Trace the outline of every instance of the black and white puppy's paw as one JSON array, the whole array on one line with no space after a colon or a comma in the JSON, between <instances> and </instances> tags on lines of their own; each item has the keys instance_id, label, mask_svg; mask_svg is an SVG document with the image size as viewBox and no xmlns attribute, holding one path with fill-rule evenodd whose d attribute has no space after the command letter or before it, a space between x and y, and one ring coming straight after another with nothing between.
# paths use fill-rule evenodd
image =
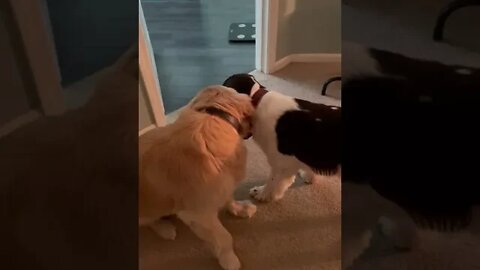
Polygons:
<instances>
[{"instance_id":1,"label":"black and white puppy's paw","mask_svg":"<svg viewBox=\"0 0 480 270\"><path fill-rule=\"evenodd\" d=\"M250 189L250 196L260 202L270 202L279 200L284 196L284 192L275 191L275 188L268 187L268 185L263 185L261 186L256 186Z\"/></svg>"}]
</instances>

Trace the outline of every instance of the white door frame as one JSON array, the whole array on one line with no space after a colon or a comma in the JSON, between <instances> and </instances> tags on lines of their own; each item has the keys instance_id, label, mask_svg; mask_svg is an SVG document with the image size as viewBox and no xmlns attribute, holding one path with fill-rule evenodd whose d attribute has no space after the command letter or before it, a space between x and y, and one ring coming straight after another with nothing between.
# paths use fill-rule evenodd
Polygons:
<instances>
[{"instance_id":1,"label":"white door frame","mask_svg":"<svg viewBox=\"0 0 480 270\"><path fill-rule=\"evenodd\" d=\"M256 69L264 73L268 74L273 71L276 61L276 53L278 18L278 8L279 4L278 0L256 0L255 5L256 41L255 66Z\"/></svg>"},{"instance_id":2,"label":"white door frame","mask_svg":"<svg viewBox=\"0 0 480 270\"><path fill-rule=\"evenodd\" d=\"M37 95L40 102L40 109L44 115L58 115L64 113L66 109L61 82L60 72L57 60L55 47L53 39L48 11L45 0L35 0L27 1L9 0L15 22L20 32L23 45L25 49L25 53L32 71Z\"/></svg>"},{"instance_id":3,"label":"white door frame","mask_svg":"<svg viewBox=\"0 0 480 270\"><path fill-rule=\"evenodd\" d=\"M141 130L140 135L153 128L165 125L165 112L162 98L160 85L153 51L141 3L139 2L139 58L140 78L144 83L147 96L147 102L150 107L153 114L154 121L154 125L149 126Z\"/></svg>"},{"instance_id":4,"label":"white door frame","mask_svg":"<svg viewBox=\"0 0 480 270\"><path fill-rule=\"evenodd\" d=\"M27 63L27 66L32 75L34 90L35 95L39 102L39 106L30 108L28 111L12 119L0 127L0 138L29 123L34 121L43 116L49 116L60 115L66 111L66 106L63 94L60 71L58 64L49 15L45 0L34 0L28 1L8 0L5 4L9 7L12 14L13 23L19 32L20 40Z\"/></svg>"}]
</instances>

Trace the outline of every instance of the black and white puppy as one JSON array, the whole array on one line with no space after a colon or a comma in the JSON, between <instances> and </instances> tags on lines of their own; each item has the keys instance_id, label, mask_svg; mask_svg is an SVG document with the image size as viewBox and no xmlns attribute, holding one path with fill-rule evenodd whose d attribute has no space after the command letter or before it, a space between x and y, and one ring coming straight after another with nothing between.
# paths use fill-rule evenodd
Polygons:
<instances>
[{"instance_id":1,"label":"black and white puppy","mask_svg":"<svg viewBox=\"0 0 480 270\"><path fill-rule=\"evenodd\" d=\"M343 266L351 265L369 245L371 233L365 234L365 230L371 230L380 217L401 214L413 225L413 232L430 233L451 238L458 231L475 231L474 212L480 204L480 192L478 186L478 154L480 150L480 130L477 125L480 114L480 69L469 66L447 64L436 61L417 58L377 49L365 48L361 51L357 47L344 44L342 57L345 63L353 63L360 58L369 59L370 64L349 74L343 74L342 97L344 127L343 146L346 150L342 162L342 212ZM453 256L470 252L471 248L467 245L447 246L451 252L444 254L464 265L455 269L472 269L465 266L467 262ZM404 240L412 237L407 235L396 235L397 240ZM364 223L363 233L358 227L360 223ZM475 242L476 248L480 248L480 242Z\"/></svg>"},{"instance_id":2,"label":"black and white puppy","mask_svg":"<svg viewBox=\"0 0 480 270\"><path fill-rule=\"evenodd\" d=\"M255 187L250 190L250 195L260 201L280 200L286 191L293 183L298 170L304 170L307 174L307 179L313 178L314 174L327 175L335 174L339 170L341 158L341 107L315 103L295 98L273 91L269 91L250 74L235 74L226 79L223 85L234 89L241 93L249 95L256 110L253 121L253 138L265 153L272 170L270 180L263 186Z\"/></svg>"}]
</instances>

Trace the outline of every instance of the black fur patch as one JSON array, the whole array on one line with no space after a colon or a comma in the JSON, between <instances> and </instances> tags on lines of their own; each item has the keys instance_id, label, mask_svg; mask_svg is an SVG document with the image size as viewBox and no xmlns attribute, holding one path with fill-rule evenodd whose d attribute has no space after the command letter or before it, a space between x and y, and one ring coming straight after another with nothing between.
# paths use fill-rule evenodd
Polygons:
<instances>
[{"instance_id":1,"label":"black fur patch","mask_svg":"<svg viewBox=\"0 0 480 270\"><path fill-rule=\"evenodd\" d=\"M477 187L480 146L480 133L478 127L480 116L480 70L471 67L449 66L433 61L419 60L388 52L377 50L371 50L371 56L377 61L379 70L387 76L364 76L345 79L343 85L343 118L348 124L344 126L344 147L347 151L342 162L342 181L369 181L371 185L379 194L403 207L414 219L420 227L442 230L458 230L469 224L471 216L471 207L480 202L480 191Z\"/></svg>"},{"instance_id":2,"label":"black fur patch","mask_svg":"<svg viewBox=\"0 0 480 270\"><path fill-rule=\"evenodd\" d=\"M256 82L252 75L248 74L244 73L246 74L240 73L242 74L235 74L231 76L224 81L223 86L229 87L235 89L237 92L245 94L250 95L252 89Z\"/></svg>"},{"instance_id":3,"label":"black fur patch","mask_svg":"<svg viewBox=\"0 0 480 270\"><path fill-rule=\"evenodd\" d=\"M295 156L298 159L309 166L315 171L322 174L332 174L336 173L341 161L341 108L322 104L313 103L305 100L295 99L301 110L294 110L285 112L278 120L276 126L276 132L278 143L278 151L283 154Z\"/></svg>"}]
</instances>

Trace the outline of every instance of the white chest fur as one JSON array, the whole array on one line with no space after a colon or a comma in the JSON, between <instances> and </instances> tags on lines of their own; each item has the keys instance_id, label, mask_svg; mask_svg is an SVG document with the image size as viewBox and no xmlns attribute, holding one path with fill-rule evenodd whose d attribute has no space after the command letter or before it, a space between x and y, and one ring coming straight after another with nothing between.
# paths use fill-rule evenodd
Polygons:
<instances>
[{"instance_id":1,"label":"white chest fur","mask_svg":"<svg viewBox=\"0 0 480 270\"><path fill-rule=\"evenodd\" d=\"M278 120L286 111L295 110L299 110L298 105L292 97L289 97L279 93L271 91L262 98L256 110L254 121L253 138L265 152L277 151L277 141L275 127Z\"/></svg>"}]
</instances>

